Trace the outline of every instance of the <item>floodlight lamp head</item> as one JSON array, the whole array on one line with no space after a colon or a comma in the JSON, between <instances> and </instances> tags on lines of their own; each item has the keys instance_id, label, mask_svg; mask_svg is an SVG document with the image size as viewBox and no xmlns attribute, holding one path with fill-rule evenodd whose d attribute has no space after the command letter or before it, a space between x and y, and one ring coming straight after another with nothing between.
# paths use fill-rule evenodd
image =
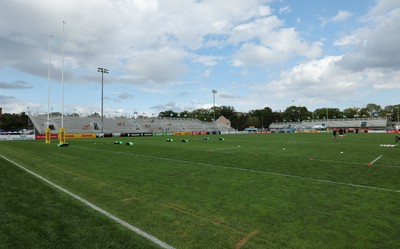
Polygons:
<instances>
[{"instance_id":1,"label":"floodlight lamp head","mask_svg":"<svg viewBox=\"0 0 400 249\"><path fill-rule=\"evenodd\" d=\"M103 73L107 73L110 71L108 69L102 68L98 68L98 70L96 71Z\"/></svg>"}]
</instances>

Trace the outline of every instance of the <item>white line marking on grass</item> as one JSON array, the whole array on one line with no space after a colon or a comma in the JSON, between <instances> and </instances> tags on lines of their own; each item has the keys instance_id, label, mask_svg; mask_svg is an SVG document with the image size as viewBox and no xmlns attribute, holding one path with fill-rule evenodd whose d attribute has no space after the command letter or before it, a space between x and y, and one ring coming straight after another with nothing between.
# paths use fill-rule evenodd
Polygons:
<instances>
[{"instance_id":1,"label":"white line marking on grass","mask_svg":"<svg viewBox=\"0 0 400 249\"><path fill-rule=\"evenodd\" d=\"M382 157L384 156L382 155L379 156L375 159L368 164L371 165L377 161Z\"/></svg>"},{"instance_id":2,"label":"white line marking on grass","mask_svg":"<svg viewBox=\"0 0 400 249\"><path fill-rule=\"evenodd\" d=\"M332 163L350 164L357 165L365 165L365 163L355 162L348 161L334 160L320 159L312 158L313 161L325 162Z\"/></svg>"},{"instance_id":3,"label":"white line marking on grass","mask_svg":"<svg viewBox=\"0 0 400 249\"><path fill-rule=\"evenodd\" d=\"M50 181L36 173L11 160L1 154L0 156L4 159L34 176L50 185L55 188L59 190L80 201L86 205L99 212L109 218L139 235L166 249L176 249L168 244L151 235L140 229L113 215L97 206L83 198L56 184Z\"/></svg>"},{"instance_id":4,"label":"white line marking on grass","mask_svg":"<svg viewBox=\"0 0 400 249\"><path fill-rule=\"evenodd\" d=\"M379 164L379 167L386 167L391 168L395 168L399 169L400 167L400 166L386 165Z\"/></svg>"},{"instance_id":5,"label":"white line marking on grass","mask_svg":"<svg viewBox=\"0 0 400 249\"><path fill-rule=\"evenodd\" d=\"M313 161L325 162L332 163L350 164L355 165L360 165L365 166L365 163L356 162L346 161L334 160L318 159L312 158ZM381 164L378 166L381 167L396 168L400 168L400 166L387 165Z\"/></svg>"},{"instance_id":6,"label":"white line marking on grass","mask_svg":"<svg viewBox=\"0 0 400 249\"><path fill-rule=\"evenodd\" d=\"M237 149L241 147L237 146L235 147L221 148L219 148L207 150L205 151L210 151L210 152L214 151L225 150Z\"/></svg>"},{"instance_id":7,"label":"white line marking on grass","mask_svg":"<svg viewBox=\"0 0 400 249\"><path fill-rule=\"evenodd\" d=\"M312 181L337 185L347 186L352 187L370 189L383 191L400 193L400 190L384 188L365 185L356 184L340 182L328 180L320 179L316 178L293 175L268 171L249 169L222 165L206 163L191 161L178 159L168 158L153 156L139 154L114 151L105 150L78 146L73 147L78 147L83 149L94 150L105 152L121 154L141 157L155 159L170 161L184 163L201 165L235 170L260 173L284 177L294 178L298 179Z\"/></svg>"}]
</instances>

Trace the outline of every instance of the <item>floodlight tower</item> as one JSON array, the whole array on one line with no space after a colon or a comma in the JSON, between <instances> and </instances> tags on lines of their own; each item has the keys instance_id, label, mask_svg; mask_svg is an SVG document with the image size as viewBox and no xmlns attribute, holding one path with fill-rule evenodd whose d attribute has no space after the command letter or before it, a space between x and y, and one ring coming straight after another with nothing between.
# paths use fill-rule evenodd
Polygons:
<instances>
[{"instance_id":1,"label":"floodlight tower","mask_svg":"<svg viewBox=\"0 0 400 249\"><path fill-rule=\"evenodd\" d=\"M97 72L101 72L102 76L101 85L101 132L103 135L103 94L104 78L104 73L108 74L109 72L109 70L104 68L98 68Z\"/></svg>"},{"instance_id":2,"label":"floodlight tower","mask_svg":"<svg viewBox=\"0 0 400 249\"><path fill-rule=\"evenodd\" d=\"M215 112L215 95L217 92L217 90L212 90L213 98L213 112L214 126L214 131L216 131L216 127Z\"/></svg>"}]
</instances>

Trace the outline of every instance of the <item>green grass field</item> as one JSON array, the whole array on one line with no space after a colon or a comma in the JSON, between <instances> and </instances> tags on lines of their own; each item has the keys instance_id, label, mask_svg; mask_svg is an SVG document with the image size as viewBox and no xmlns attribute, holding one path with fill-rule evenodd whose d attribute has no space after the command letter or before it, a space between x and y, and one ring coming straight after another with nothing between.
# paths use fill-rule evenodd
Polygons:
<instances>
[{"instance_id":1,"label":"green grass field","mask_svg":"<svg viewBox=\"0 0 400 249\"><path fill-rule=\"evenodd\" d=\"M341 248L400 248L400 147L388 148L379 144L394 144L394 135L382 134L347 134L343 140L333 141L331 134L256 134L250 135L211 135L209 140L202 140L203 136L173 137L174 142L166 142L167 137L109 138L69 140L70 146L59 148L54 140L50 145L40 141L0 141L0 155L34 172L91 202L132 225L139 228L176 248ZM152 242L136 234L33 176L1 157L0 159L0 248L158 248ZM134 142L133 146L124 145L128 141ZM113 141L124 141L120 146ZM189 139L186 144L181 139Z\"/></svg>"}]
</instances>

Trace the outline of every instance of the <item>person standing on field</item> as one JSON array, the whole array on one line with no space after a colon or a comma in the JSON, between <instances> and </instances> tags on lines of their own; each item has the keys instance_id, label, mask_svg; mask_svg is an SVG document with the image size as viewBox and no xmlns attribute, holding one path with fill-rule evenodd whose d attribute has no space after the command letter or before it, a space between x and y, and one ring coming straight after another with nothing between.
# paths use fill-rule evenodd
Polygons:
<instances>
[{"instance_id":1,"label":"person standing on field","mask_svg":"<svg viewBox=\"0 0 400 249\"><path fill-rule=\"evenodd\" d=\"M342 139L343 139L344 134L344 130L345 129L341 128L339 130L339 138Z\"/></svg>"}]
</instances>

